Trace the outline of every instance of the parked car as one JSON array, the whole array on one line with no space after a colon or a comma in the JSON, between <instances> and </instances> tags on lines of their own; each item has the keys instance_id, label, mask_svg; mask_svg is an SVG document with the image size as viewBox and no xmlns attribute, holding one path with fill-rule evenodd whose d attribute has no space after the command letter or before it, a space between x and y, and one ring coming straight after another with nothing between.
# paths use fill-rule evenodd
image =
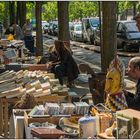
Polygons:
<instances>
[{"instance_id":1,"label":"parked car","mask_svg":"<svg viewBox=\"0 0 140 140\"><path fill-rule=\"evenodd\" d=\"M83 38L84 42L88 42L86 41L93 43L94 43L94 34L95 30L99 24L99 17L94 17L96 18L83 18L82 21L82 26Z\"/></svg>"},{"instance_id":2,"label":"parked car","mask_svg":"<svg viewBox=\"0 0 140 140\"><path fill-rule=\"evenodd\" d=\"M56 36L58 35L58 22L57 22L53 24L53 35Z\"/></svg>"},{"instance_id":3,"label":"parked car","mask_svg":"<svg viewBox=\"0 0 140 140\"><path fill-rule=\"evenodd\" d=\"M83 39L82 28L82 24L73 24L71 27L70 32L70 36L71 40L80 41L84 40Z\"/></svg>"},{"instance_id":4,"label":"parked car","mask_svg":"<svg viewBox=\"0 0 140 140\"><path fill-rule=\"evenodd\" d=\"M124 20L126 21L117 21L117 48L120 49L124 49L122 50L126 51L134 49L139 50L140 44L140 33L137 26L136 25L136 21L132 20L130 21ZM95 31L95 39L94 43L97 45L101 44L100 43L100 28L98 27Z\"/></svg>"},{"instance_id":5,"label":"parked car","mask_svg":"<svg viewBox=\"0 0 140 140\"><path fill-rule=\"evenodd\" d=\"M136 21L118 21L117 24L117 46L118 48L122 48L126 51L127 51L131 49L135 49L139 50L140 44L140 31L139 31L137 26L136 25Z\"/></svg>"},{"instance_id":6,"label":"parked car","mask_svg":"<svg viewBox=\"0 0 140 140\"><path fill-rule=\"evenodd\" d=\"M57 35L58 33L59 32L55 33L57 32L55 31L57 27L58 29L58 21L53 21L49 23L51 24L50 25L48 30L48 34L51 35ZM57 31L58 31L58 30L57 29Z\"/></svg>"},{"instance_id":7,"label":"parked car","mask_svg":"<svg viewBox=\"0 0 140 140\"><path fill-rule=\"evenodd\" d=\"M40 22L42 23L42 30L46 24L47 25L49 24L47 23L49 22L45 21Z\"/></svg>"},{"instance_id":8,"label":"parked car","mask_svg":"<svg viewBox=\"0 0 140 140\"><path fill-rule=\"evenodd\" d=\"M49 23L47 23L43 28L43 30L44 34L48 33L49 25Z\"/></svg>"}]
</instances>

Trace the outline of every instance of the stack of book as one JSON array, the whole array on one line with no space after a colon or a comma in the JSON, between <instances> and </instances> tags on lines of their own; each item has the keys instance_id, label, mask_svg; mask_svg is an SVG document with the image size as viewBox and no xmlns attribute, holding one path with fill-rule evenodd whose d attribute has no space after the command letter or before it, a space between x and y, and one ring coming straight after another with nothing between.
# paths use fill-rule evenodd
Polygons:
<instances>
[{"instance_id":1,"label":"stack of book","mask_svg":"<svg viewBox=\"0 0 140 140\"><path fill-rule=\"evenodd\" d=\"M21 70L17 72L15 72L12 70L10 71L8 70L0 74L0 98L4 97L9 98L17 97L21 96L25 93L33 93L34 96L37 97L51 94L51 89L52 87L50 85L49 79L54 78L54 74L53 73L49 73L44 71L35 71Z\"/></svg>"},{"instance_id":2,"label":"stack of book","mask_svg":"<svg viewBox=\"0 0 140 140\"><path fill-rule=\"evenodd\" d=\"M43 105L38 105L40 106L36 106L30 111L28 115L30 116L37 115L44 115L44 111L45 109Z\"/></svg>"},{"instance_id":3,"label":"stack of book","mask_svg":"<svg viewBox=\"0 0 140 140\"><path fill-rule=\"evenodd\" d=\"M75 110L76 114L80 114L78 115L82 114L80 115L88 114L89 109L89 105L85 102L74 102L75 106Z\"/></svg>"},{"instance_id":4,"label":"stack of book","mask_svg":"<svg viewBox=\"0 0 140 140\"><path fill-rule=\"evenodd\" d=\"M58 115L60 112L60 106L56 103L46 103L45 106L45 113L51 115Z\"/></svg>"},{"instance_id":5,"label":"stack of book","mask_svg":"<svg viewBox=\"0 0 140 140\"><path fill-rule=\"evenodd\" d=\"M70 103L62 103L60 107L60 113L65 115L74 114L74 110L75 108L74 104Z\"/></svg>"}]
</instances>

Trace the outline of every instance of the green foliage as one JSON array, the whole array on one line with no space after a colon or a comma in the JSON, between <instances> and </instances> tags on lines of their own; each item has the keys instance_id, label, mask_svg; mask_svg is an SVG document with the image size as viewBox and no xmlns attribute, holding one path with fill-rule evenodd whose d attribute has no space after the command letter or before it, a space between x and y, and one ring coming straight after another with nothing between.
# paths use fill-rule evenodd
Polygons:
<instances>
[{"instance_id":1,"label":"green foliage","mask_svg":"<svg viewBox=\"0 0 140 140\"><path fill-rule=\"evenodd\" d=\"M42 20L47 20L45 21L53 20L57 19L58 15L57 17L57 10L58 12L57 7L57 2L56 1L54 2L48 2L44 3L42 7L43 7L42 14Z\"/></svg>"},{"instance_id":2,"label":"green foliage","mask_svg":"<svg viewBox=\"0 0 140 140\"><path fill-rule=\"evenodd\" d=\"M4 22L3 21L4 17L4 2L0 2L0 21Z\"/></svg>"},{"instance_id":3,"label":"green foliage","mask_svg":"<svg viewBox=\"0 0 140 140\"><path fill-rule=\"evenodd\" d=\"M69 17L70 21L72 21L76 19L80 19L84 17L91 17L98 16L99 10L98 1L70 1L69 4ZM42 20L47 20L45 21L54 20L58 18L57 13L58 9L57 8L57 1L43 1L42 10ZM127 9L133 8L135 2L138 10L140 10L140 3L137 1L117 1L118 5L118 14L121 14ZM27 1L26 5L27 7L27 18L34 19L35 17L35 1ZM8 1L0 1L0 21L3 21L6 15L7 19L8 18L7 14L9 14L9 7L5 12L4 8L5 10L6 3L8 3Z\"/></svg>"},{"instance_id":4,"label":"green foliage","mask_svg":"<svg viewBox=\"0 0 140 140\"><path fill-rule=\"evenodd\" d=\"M120 4L118 6L119 10L119 14L121 14L127 9L132 9L135 2L137 4L135 5L139 5L139 2L137 1L120 1L118 3ZM138 7L139 6L137 6L137 7Z\"/></svg>"},{"instance_id":5,"label":"green foliage","mask_svg":"<svg viewBox=\"0 0 140 140\"><path fill-rule=\"evenodd\" d=\"M27 13L26 17L30 19L34 19L35 17L35 2L27 2L26 5Z\"/></svg>"},{"instance_id":6,"label":"green foliage","mask_svg":"<svg viewBox=\"0 0 140 140\"><path fill-rule=\"evenodd\" d=\"M98 4L97 0L96 2L87 1L81 2L74 1L72 2L71 0L69 7L69 16L70 20L80 19L84 17L89 17L98 16Z\"/></svg>"}]
</instances>

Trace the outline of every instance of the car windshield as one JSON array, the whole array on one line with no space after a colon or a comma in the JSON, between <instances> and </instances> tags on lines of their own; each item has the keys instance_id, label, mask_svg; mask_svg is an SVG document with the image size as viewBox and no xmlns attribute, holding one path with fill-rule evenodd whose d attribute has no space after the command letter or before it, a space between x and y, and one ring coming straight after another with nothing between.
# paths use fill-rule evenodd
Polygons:
<instances>
[{"instance_id":1,"label":"car windshield","mask_svg":"<svg viewBox=\"0 0 140 140\"><path fill-rule=\"evenodd\" d=\"M139 32L137 25L136 27L136 22L127 22L129 23L125 23L126 28L126 32Z\"/></svg>"},{"instance_id":2,"label":"car windshield","mask_svg":"<svg viewBox=\"0 0 140 140\"><path fill-rule=\"evenodd\" d=\"M76 31L81 31L82 30L82 26L81 25L77 25L75 28Z\"/></svg>"},{"instance_id":3,"label":"car windshield","mask_svg":"<svg viewBox=\"0 0 140 140\"><path fill-rule=\"evenodd\" d=\"M90 21L91 23L92 28L93 27L97 27L99 24L99 19L91 19Z\"/></svg>"}]
</instances>

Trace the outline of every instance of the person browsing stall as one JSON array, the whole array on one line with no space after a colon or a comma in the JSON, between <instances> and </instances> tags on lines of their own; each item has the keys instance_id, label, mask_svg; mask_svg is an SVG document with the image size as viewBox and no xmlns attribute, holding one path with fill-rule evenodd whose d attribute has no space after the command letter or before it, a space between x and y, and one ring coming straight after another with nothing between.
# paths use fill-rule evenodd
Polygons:
<instances>
[{"instance_id":1,"label":"person browsing stall","mask_svg":"<svg viewBox=\"0 0 140 140\"><path fill-rule=\"evenodd\" d=\"M74 85L74 80L78 77L79 71L78 67L76 63L71 54L71 53L70 49L68 49L64 42L59 40L56 40L55 42L55 46L56 52L58 56L58 62L55 62L54 71L54 72L56 76L56 78L58 78L61 85L65 84L63 82L64 77L67 77L67 86L69 87L73 87Z\"/></svg>"},{"instance_id":2,"label":"person browsing stall","mask_svg":"<svg viewBox=\"0 0 140 140\"><path fill-rule=\"evenodd\" d=\"M128 106L128 108L137 109L135 110L140 110L140 57L135 57L131 59L130 60L128 64L128 75L134 79L137 80L136 90L135 94L133 94L129 92L126 92L125 90L125 95Z\"/></svg>"}]
</instances>

